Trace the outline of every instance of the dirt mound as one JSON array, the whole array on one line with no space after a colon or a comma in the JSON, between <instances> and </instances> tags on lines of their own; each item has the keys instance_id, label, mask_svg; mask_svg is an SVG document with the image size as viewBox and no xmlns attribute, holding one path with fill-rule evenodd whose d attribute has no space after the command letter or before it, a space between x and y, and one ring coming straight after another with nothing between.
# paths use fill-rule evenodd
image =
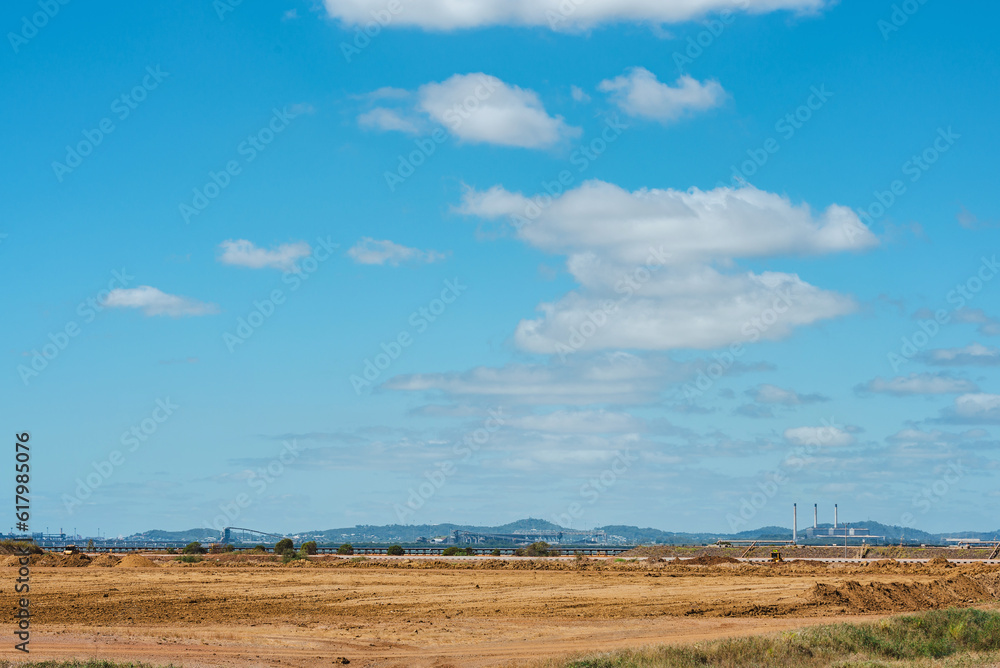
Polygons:
<instances>
[{"instance_id":1,"label":"dirt mound","mask_svg":"<svg viewBox=\"0 0 1000 668\"><path fill-rule=\"evenodd\" d=\"M89 565L91 560L87 555L80 553L69 555L65 555L54 553L45 553L41 555L31 555L30 562L31 566L46 567L85 567Z\"/></svg>"},{"instance_id":2,"label":"dirt mound","mask_svg":"<svg viewBox=\"0 0 1000 668\"><path fill-rule=\"evenodd\" d=\"M156 563L149 559L140 555L134 554L129 554L121 559L117 564L117 567L138 568L152 568L157 567Z\"/></svg>"},{"instance_id":3,"label":"dirt mound","mask_svg":"<svg viewBox=\"0 0 1000 668\"><path fill-rule=\"evenodd\" d=\"M856 581L850 581L838 587L822 583L816 584L811 591L811 597L816 603L842 606L849 613L896 611L913 611L947 607L955 605L972 603L993 598L990 588L964 574L955 578L944 580L935 580L929 583L905 583L901 582L881 583L873 582L862 585Z\"/></svg>"},{"instance_id":4,"label":"dirt mound","mask_svg":"<svg viewBox=\"0 0 1000 668\"><path fill-rule=\"evenodd\" d=\"M104 553L99 555L91 560L90 566L95 567L112 567L117 565L121 560L121 558L111 554Z\"/></svg>"},{"instance_id":5,"label":"dirt mound","mask_svg":"<svg viewBox=\"0 0 1000 668\"><path fill-rule=\"evenodd\" d=\"M741 563L738 559L727 556L701 556L681 561L675 558L674 563L680 563L686 565L702 565L709 566L722 564Z\"/></svg>"},{"instance_id":6,"label":"dirt mound","mask_svg":"<svg viewBox=\"0 0 1000 668\"><path fill-rule=\"evenodd\" d=\"M935 557L928 562L929 565L942 566L949 566L951 565L948 559L941 557Z\"/></svg>"}]
</instances>

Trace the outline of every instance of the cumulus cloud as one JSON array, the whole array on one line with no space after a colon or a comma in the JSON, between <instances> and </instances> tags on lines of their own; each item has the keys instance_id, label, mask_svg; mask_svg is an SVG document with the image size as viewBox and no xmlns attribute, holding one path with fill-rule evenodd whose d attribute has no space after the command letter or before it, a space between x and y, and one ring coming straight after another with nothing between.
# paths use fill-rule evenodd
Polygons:
<instances>
[{"instance_id":1,"label":"cumulus cloud","mask_svg":"<svg viewBox=\"0 0 1000 668\"><path fill-rule=\"evenodd\" d=\"M927 351L919 357L926 364L937 366L993 366L1000 365L1000 349L986 346L978 343L973 343L965 347L950 349L936 349Z\"/></svg>"},{"instance_id":2,"label":"cumulus cloud","mask_svg":"<svg viewBox=\"0 0 1000 668\"><path fill-rule=\"evenodd\" d=\"M750 187L707 191L644 190L629 192L612 184L592 180L542 206L523 195L495 187L487 191L467 190L458 211L483 218L512 220L518 238L543 251L567 256L567 268L582 287L556 302L539 305L540 318L520 322L514 339L524 350L546 354L589 349L709 349L749 340L783 338L797 327L850 313L856 306L850 298L809 285L796 275L774 272L723 273L718 267L732 267L734 259L792 255L814 255L874 246L878 241L866 230L849 234L860 222L851 210L836 205L815 216L806 205L793 205L788 199Z\"/></svg>"},{"instance_id":3,"label":"cumulus cloud","mask_svg":"<svg viewBox=\"0 0 1000 668\"><path fill-rule=\"evenodd\" d=\"M427 127L443 126L460 141L475 144L482 143L521 148L548 148L581 133L581 129L569 126L561 117L549 115L536 92L506 83L495 77L483 73L455 74L446 81L424 84L413 95L390 88L394 95L380 95L378 99L393 99L404 106L397 109L381 106L360 115L358 120L362 126L387 131L398 131L414 134L424 132ZM376 99L372 93L367 99Z\"/></svg>"},{"instance_id":4,"label":"cumulus cloud","mask_svg":"<svg viewBox=\"0 0 1000 668\"><path fill-rule=\"evenodd\" d=\"M577 30L621 22L676 23L698 18L711 12L737 9L732 0L572 0L482 0L457 2L453 0L407 0L402 11L391 15L390 27L417 27L429 30L457 30L499 25L510 26L543 26L555 30ZM367 24L378 13L387 13L385 0L323 0L330 16L350 25ZM744 0L736 5L749 13L763 13L780 10L808 13L819 11L829 4L829 0Z\"/></svg>"},{"instance_id":5,"label":"cumulus cloud","mask_svg":"<svg viewBox=\"0 0 1000 668\"><path fill-rule=\"evenodd\" d=\"M759 404L776 404L788 406L807 404L827 401L828 398L820 394L802 394L770 384L763 384L755 388L747 391L746 394Z\"/></svg>"},{"instance_id":6,"label":"cumulus cloud","mask_svg":"<svg viewBox=\"0 0 1000 668\"><path fill-rule=\"evenodd\" d=\"M359 264L376 265L388 265L397 266L405 262L431 263L445 259L445 255L434 250L426 251L401 245L388 240L378 240L368 237L364 237L354 246L348 250L348 255Z\"/></svg>"},{"instance_id":7,"label":"cumulus cloud","mask_svg":"<svg viewBox=\"0 0 1000 668\"><path fill-rule=\"evenodd\" d=\"M653 73L643 67L634 67L624 75L600 83L599 90L610 94L611 98L622 111L631 116L656 120L664 123L673 121L695 112L707 110L721 105L727 95L720 84L713 80L700 82L688 75L681 76L673 86L661 83Z\"/></svg>"},{"instance_id":8,"label":"cumulus cloud","mask_svg":"<svg viewBox=\"0 0 1000 668\"><path fill-rule=\"evenodd\" d=\"M822 427L802 427L787 429L784 433L785 439L794 445L803 446L846 446L853 445L856 441L855 437L849 432L834 426L824 426Z\"/></svg>"},{"instance_id":9,"label":"cumulus cloud","mask_svg":"<svg viewBox=\"0 0 1000 668\"><path fill-rule=\"evenodd\" d=\"M184 297L167 294L155 288L148 286L141 286L136 288L120 288L111 291L105 303L106 307L140 309L146 316L160 316L164 315L172 317L199 316L217 313L217 307L213 304L204 303Z\"/></svg>"},{"instance_id":10,"label":"cumulus cloud","mask_svg":"<svg viewBox=\"0 0 1000 668\"><path fill-rule=\"evenodd\" d=\"M958 423L983 424L1000 424L1000 395L983 393L976 393L963 395L955 399L954 407L945 412L944 421Z\"/></svg>"},{"instance_id":11,"label":"cumulus cloud","mask_svg":"<svg viewBox=\"0 0 1000 668\"><path fill-rule=\"evenodd\" d=\"M856 388L860 392L883 393L897 396L955 394L974 392L978 392L979 388L975 383L967 380L955 378L946 374L936 373L914 373L907 376L894 378L886 380L878 377L867 383Z\"/></svg>"},{"instance_id":12,"label":"cumulus cloud","mask_svg":"<svg viewBox=\"0 0 1000 668\"><path fill-rule=\"evenodd\" d=\"M247 267L255 269L268 268L278 269L287 271L293 268L298 260L311 254L312 250L308 243L302 242L283 244L269 250L257 247L249 240L228 240L221 243L219 247L221 253L218 259L224 264Z\"/></svg>"}]
</instances>

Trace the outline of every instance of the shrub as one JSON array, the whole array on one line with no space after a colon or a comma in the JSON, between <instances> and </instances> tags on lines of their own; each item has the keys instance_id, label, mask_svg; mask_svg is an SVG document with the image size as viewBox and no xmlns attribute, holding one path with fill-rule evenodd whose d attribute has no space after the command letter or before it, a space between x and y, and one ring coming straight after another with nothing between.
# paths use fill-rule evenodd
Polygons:
<instances>
[{"instance_id":1,"label":"shrub","mask_svg":"<svg viewBox=\"0 0 1000 668\"><path fill-rule=\"evenodd\" d=\"M550 551L549 544L545 542L542 541L533 543L525 549L525 555L533 557L540 556L550 556Z\"/></svg>"},{"instance_id":2,"label":"shrub","mask_svg":"<svg viewBox=\"0 0 1000 668\"><path fill-rule=\"evenodd\" d=\"M257 554L262 554L267 553L267 548L263 545L258 545L250 550L250 553Z\"/></svg>"},{"instance_id":3,"label":"shrub","mask_svg":"<svg viewBox=\"0 0 1000 668\"><path fill-rule=\"evenodd\" d=\"M522 548L518 548L514 550L514 556L526 556L526 550Z\"/></svg>"},{"instance_id":4,"label":"shrub","mask_svg":"<svg viewBox=\"0 0 1000 668\"><path fill-rule=\"evenodd\" d=\"M173 555L177 553L176 549L172 547L168 547L167 549L166 547L166 554L171 555Z\"/></svg>"},{"instance_id":5,"label":"shrub","mask_svg":"<svg viewBox=\"0 0 1000 668\"><path fill-rule=\"evenodd\" d=\"M443 556L455 556L460 554L460 553L464 554L464 552L457 547L453 546L444 549L442 553Z\"/></svg>"},{"instance_id":6,"label":"shrub","mask_svg":"<svg viewBox=\"0 0 1000 668\"><path fill-rule=\"evenodd\" d=\"M353 555L354 551L353 547L350 543L346 543L341 545L338 549L337 553L340 555Z\"/></svg>"},{"instance_id":7,"label":"shrub","mask_svg":"<svg viewBox=\"0 0 1000 668\"><path fill-rule=\"evenodd\" d=\"M289 538L283 538L276 543L274 549L274 554L282 554L288 549L294 549L293 541Z\"/></svg>"},{"instance_id":8,"label":"shrub","mask_svg":"<svg viewBox=\"0 0 1000 668\"><path fill-rule=\"evenodd\" d=\"M288 563L294 560L302 559L303 557L297 552L292 548L290 547L285 549L282 553L282 563Z\"/></svg>"},{"instance_id":9,"label":"shrub","mask_svg":"<svg viewBox=\"0 0 1000 668\"><path fill-rule=\"evenodd\" d=\"M196 563L200 562L204 559L200 556L189 554L177 557L176 561L187 563Z\"/></svg>"},{"instance_id":10,"label":"shrub","mask_svg":"<svg viewBox=\"0 0 1000 668\"><path fill-rule=\"evenodd\" d=\"M316 541L309 541L302 544L301 549L302 553L306 555L316 555L318 552L318 547Z\"/></svg>"},{"instance_id":11,"label":"shrub","mask_svg":"<svg viewBox=\"0 0 1000 668\"><path fill-rule=\"evenodd\" d=\"M496 557L501 556L501 551L498 549L494 549L491 553L491 555Z\"/></svg>"},{"instance_id":12,"label":"shrub","mask_svg":"<svg viewBox=\"0 0 1000 668\"><path fill-rule=\"evenodd\" d=\"M404 549L399 545L393 545L388 548L387 553L388 555L397 556L401 556L405 554Z\"/></svg>"},{"instance_id":13,"label":"shrub","mask_svg":"<svg viewBox=\"0 0 1000 668\"><path fill-rule=\"evenodd\" d=\"M190 543L182 549L183 554L204 554L206 550L199 542L195 541Z\"/></svg>"}]
</instances>

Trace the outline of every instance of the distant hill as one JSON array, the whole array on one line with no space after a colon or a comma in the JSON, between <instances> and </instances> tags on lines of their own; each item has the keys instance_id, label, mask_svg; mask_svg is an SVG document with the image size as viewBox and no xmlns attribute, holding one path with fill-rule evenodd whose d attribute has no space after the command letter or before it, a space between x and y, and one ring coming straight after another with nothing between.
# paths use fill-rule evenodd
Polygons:
<instances>
[{"instance_id":1,"label":"distant hill","mask_svg":"<svg viewBox=\"0 0 1000 668\"><path fill-rule=\"evenodd\" d=\"M536 530L559 531L568 529L543 519L526 518L498 526L482 526L451 524L423 525L358 525L354 527L306 531L288 534L329 544L351 543L414 543L418 541L450 536L455 529L483 533L510 533ZM690 544L713 543L719 540L792 540L792 528L768 526L733 534L717 533L673 532L627 525L609 525L595 528L630 544ZM966 531L943 534L933 534L917 529L867 521L850 523L851 527L868 529L873 536L884 536L887 542L943 544L946 538L993 540L1000 538L1000 530L985 532ZM199 528L185 531L154 530L133 535L128 539L190 542L194 541L211 542L218 540L219 532L213 529ZM800 543L807 527L803 526L799 531ZM820 524L820 528L829 528L831 524Z\"/></svg>"}]
</instances>

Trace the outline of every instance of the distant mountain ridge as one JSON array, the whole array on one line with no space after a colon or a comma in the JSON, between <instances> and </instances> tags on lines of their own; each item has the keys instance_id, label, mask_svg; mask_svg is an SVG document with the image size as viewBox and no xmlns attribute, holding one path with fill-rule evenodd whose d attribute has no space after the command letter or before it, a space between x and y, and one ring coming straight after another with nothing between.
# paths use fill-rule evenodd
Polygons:
<instances>
[{"instance_id":1,"label":"distant mountain ridge","mask_svg":"<svg viewBox=\"0 0 1000 668\"><path fill-rule=\"evenodd\" d=\"M450 536L454 529L480 533L513 533L533 530L556 531L579 531L579 529L565 528L546 520L527 518L498 526L482 526L451 524L423 525L358 525L354 527L296 532L288 534L327 543L355 542L360 543L415 542L420 539ZM695 532L673 532L627 525L609 525L593 528L619 538L630 544L691 544L715 542L719 540L792 540L792 528L769 526L737 533ZM850 523L851 527L868 529L873 536L884 536L887 542L928 543L944 543L946 538L1000 540L1000 530L983 532L969 531L935 534L916 529L866 521ZM183 531L152 530L129 536L128 540L182 541L214 541L219 539L219 532L209 528L196 528ZM804 536L805 527L800 527L800 541ZM830 528L831 524L821 524L819 528Z\"/></svg>"}]
</instances>

